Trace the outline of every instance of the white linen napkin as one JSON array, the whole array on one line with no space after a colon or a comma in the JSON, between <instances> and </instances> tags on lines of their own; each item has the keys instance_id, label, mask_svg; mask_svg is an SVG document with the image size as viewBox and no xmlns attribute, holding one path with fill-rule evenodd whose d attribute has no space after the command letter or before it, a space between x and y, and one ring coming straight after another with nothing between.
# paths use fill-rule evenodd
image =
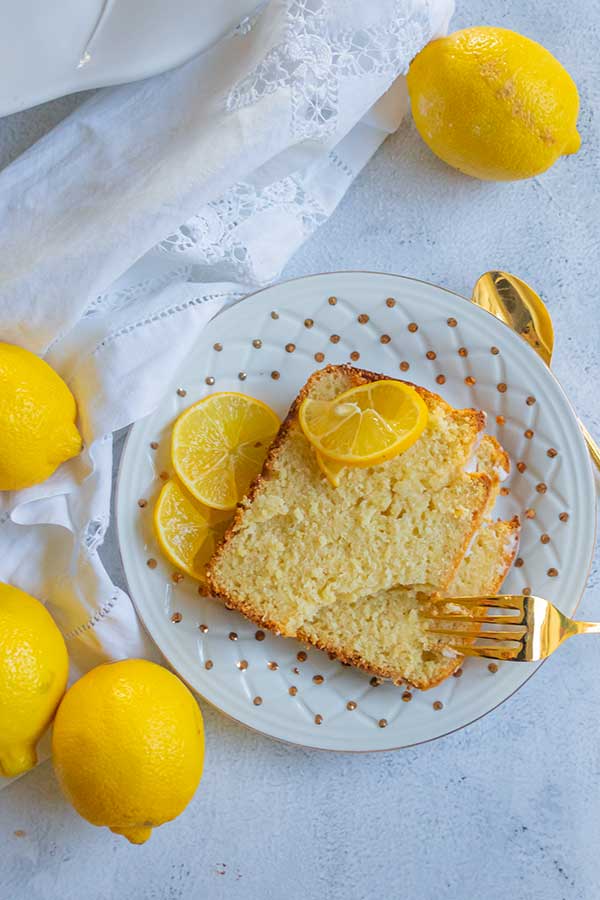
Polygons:
<instances>
[{"instance_id":1,"label":"white linen napkin","mask_svg":"<svg viewBox=\"0 0 600 900\"><path fill-rule=\"evenodd\" d=\"M72 678L104 659L153 654L128 597L113 584L98 555L110 516L112 432L149 413L207 321L227 303L276 278L294 251L332 212L352 181L388 133L396 129L406 109L405 73L414 54L433 37L446 32L454 0L270 0L249 30L242 27L208 52L175 70L140 83L102 90L0 174L0 338L40 353L63 375L76 396L86 450L43 484L15 494L0 494L0 580L13 583L45 601L64 632L73 666Z\"/></svg>"}]
</instances>

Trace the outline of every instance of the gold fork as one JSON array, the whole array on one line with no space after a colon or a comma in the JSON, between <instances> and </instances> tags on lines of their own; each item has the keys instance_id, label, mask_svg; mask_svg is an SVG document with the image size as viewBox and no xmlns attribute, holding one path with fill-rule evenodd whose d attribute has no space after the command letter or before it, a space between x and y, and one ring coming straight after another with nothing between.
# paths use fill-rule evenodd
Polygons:
<instances>
[{"instance_id":1,"label":"gold fork","mask_svg":"<svg viewBox=\"0 0 600 900\"><path fill-rule=\"evenodd\" d=\"M600 633L600 623L575 621L564 615L550 602L540 597L520 595L488 595L473 597L433 598L420 612L421 617L429 620L433 626L427 629L430 634L448 638L448 648L463 656L477 656L503 660L524 661L536 661L544 659L554 652L566 639L574 635L588 633Z\"/></svg>"}]
</instances>

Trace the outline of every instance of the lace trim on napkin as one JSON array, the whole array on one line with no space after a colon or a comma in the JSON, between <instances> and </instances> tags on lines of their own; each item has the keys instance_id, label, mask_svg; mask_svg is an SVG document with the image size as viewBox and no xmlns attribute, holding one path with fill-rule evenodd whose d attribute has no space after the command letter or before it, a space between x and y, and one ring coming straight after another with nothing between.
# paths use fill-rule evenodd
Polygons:
<instances>
[{"instance_id":1,"label":"lace trim on napkin","mask_svg":"<svg viewBox=\"0 0 600 900\"><path fill-rule=\"evenodd\" d=\"M339 26L341 2L329 0L286 0L286 21L282 41L270 50L252 72L234 86L227 98L226 107L229 112L257 103L262 97L284 88L290 90L293 134L299 138L323 139L335 130L338 116L338 92L341 79L358 76L390 74L394 77L406 71L412 58L424 44L430 33L430 17L428 4L398 0L393 4L393 15L382 17L383 22L357 28ZM349 5L346 20L350 23L352 10Z\"/></svg>"}]
</instances>

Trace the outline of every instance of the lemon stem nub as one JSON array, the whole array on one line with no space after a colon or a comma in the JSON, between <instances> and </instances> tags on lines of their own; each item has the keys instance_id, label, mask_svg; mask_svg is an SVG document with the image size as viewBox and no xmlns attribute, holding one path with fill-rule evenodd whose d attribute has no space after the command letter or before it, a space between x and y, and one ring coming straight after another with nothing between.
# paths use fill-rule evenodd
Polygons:
<instances>
[{"instance_id":1,"label":"lemon stem nub","mask_svg":"<svg viewBox=\"0 0 600 900\"><path fill-rule=\"evenodd\" d=\"M37 754L34 744L22 745L2 749L0 752L0 773L5 777L15 777L33 768L37 763Z\"/></svg>"},{"instance_id":2,"label":"lemon stem nub","mask_svg":"<svg viewBox=\"0 0 600 900\"><path fill-rule=\"evenodd\" d=\"M109 828L113 833L124 836L131 844L141 845L146 842L152 834L152 827L146 826L142 826L138 827L123 828L113 827Z\"/></svg>"}]
</instances>

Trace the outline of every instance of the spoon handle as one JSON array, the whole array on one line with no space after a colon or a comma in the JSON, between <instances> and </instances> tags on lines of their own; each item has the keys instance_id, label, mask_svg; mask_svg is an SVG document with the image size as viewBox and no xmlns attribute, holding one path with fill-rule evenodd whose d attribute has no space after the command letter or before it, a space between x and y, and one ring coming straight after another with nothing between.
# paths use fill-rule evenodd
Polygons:
<instances>
[{"instance_id":1,"label":"spoon handle","mask_svg":"<svg viewBox=\"0 0 600 900\"><path fill-rule=\"evenodd\" d=\"M578 418L578 424L588 448L592 459L599 471L600 469L600 447L588 431L582 421Z\"/></svg>"}]
</instances>

